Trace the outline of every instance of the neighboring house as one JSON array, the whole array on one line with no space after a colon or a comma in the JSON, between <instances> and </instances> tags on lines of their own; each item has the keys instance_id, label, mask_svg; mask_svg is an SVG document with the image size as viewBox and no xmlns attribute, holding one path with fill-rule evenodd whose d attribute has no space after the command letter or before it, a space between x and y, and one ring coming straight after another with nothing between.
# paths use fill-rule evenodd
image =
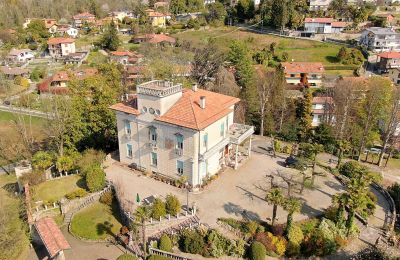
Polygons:
<instances>
[{"instance_id":1,"label":"neighboring house","mask_svg":"<svg viewBox=\"0 0 400 260\"><path fill-rule=\"evenodd\" d=\"M386 25L390 26L395 25L395 17L393 15L389 14L380 14L376 15L376 16L382 19L386 22Z\"/></svg>"},{"instance_id":2,"label":"neighboring house","mask_svg":"<svg viewBox=\"0 0 400 260\"><path fill-rule=\"evenodd\" d=\"M312 102L312 116L313 114L312 122L312 126L314 127L318 126L322 123L326 123L332 120L333 104L333 98L331 97L313 97Z\"/></svg>"},{"instance_id":3,"label":"neighboring house","mask_svg":"<svg viewBox=\"0 0 400 260\"><path fill-rule=\"evenodd\" d=\"M42 19L43 23L44 22L46 29L50 29L51 27L57 23L56 19Z\"/></svg>"},{"instance_id":4,"label":"neighboring house","mask_svg":"<svg viewBox=\"0 0 400 260\"><path fill-rule=\"evenodd\" d=\"M395 68L400 68L400 52L385 52L377 55L377 68L380 72L381 73L386 72L390 69Z\"/></svg>"},{"instance_id":5,"label":"neighboring house","mask_svg":"<svg viewBox=\"0 0 400 260\"><path fill-rule=\"evenodd\" d=\"M144 67L140 65L128 65L124 71L123 76L123 81L126 85L131 86L135 85L142 81L144 77L143 74Z\"/></svg>"},{"instance_id":6,"label":"neighboring house","mask_svg":"<svg viewBox=\"0 0 400 260\"><path fill-rule=\"evenodd\" d=\"M12 80L16 79L14 78L18 76L29 78L30 73L29 69L19 67L15 67L4 66L0 67L0 72L5 75L7 79Z\"/></svg>"},{"instance_id":7,"label":"neighboring house","mask_svg":"<svg viewBox=\"0 0 400 260\"><path fill-rule=\"evenodd\" d=\"M309 0L309 10L312 11L326 11L328 9L329 5L332 1L333 0Z\"/></svg>"},{"instance_id":8,"label":"neighboring house","mask_svg":"<svg viewBox=\"0 0 400 260\"><path fill-rule=\"evenodd\" d=\"M119 20L119 22L121 22L125 19L123 18L131 18L129 19L137 18L133 12L131 11L114 11L109 13L108 16L109 17L113 18L115 20Z\"/></svg>"},{"instance_id":9,"label":"neighboring house","mask_svg":"<svg viewBox=\"0 0 400 260\"><path fill-rule=\"evenodd\" d=\"M50 29L53 25L57 23L55 19L51 19L43 18L45 19L35 18L25 18L25 22L23 23L23 27L25 30L32 21L36 21L38 20L43 21L44 25L45 25L46 29Z\"/></svg>"},{"instance_id":10,"label":"neighboring house","mask_svg":"<svg viewBox=\"0 0 400 260\"><path fill-rule=\"evenodd\" d=\"M343 22L339 22L332 18L305 18L304 28L304 32L314 34L322 34L339 33L343 31L344 29L348 24L349 23Z\"/></svg>"},{"instance_id":11,"label":"neighboring house","mask_svg":"<svg viewBox=\"0 0 400 260\"><path fill-rule=\"evenodd\" d=\"M84 60L86 60L87 56L88 56L88 52L74 52L76 53L71 53L66 56L65 55L64 62L66 64L81 65Z\"/></svg>"},{"instance_id":12,"label":"neighboring house","mask_svg":"<svg viewBox=\"0 0 400 260\"><path fill-rule=\"evenodd\" d=\"M6 59L9 63L25 63L31 61L35 58L34 53L29 49L12 49L7 56Z\"/></svg>"},{"instance_id":13,"label":"neighboring house","mask_svg":"<svg viewBox=\"0 0 400 260\"><path fill-rule=\"evenodd\" d=\"M74 23L74 27L79 28L81 28L82 27L84 23L93 24L95 24L96 20L96 16L95 15L88 12L84 12L73 16Z\"/></svg>"},{"instance_id":14,"label":"neighboring house","mask_svg":"<svg viewBox=\"0 0 400 260\"><path fill-rule=\"evenodd\" d=\"M134 43L143 43L143 42L157 45L161 44L168 45L175 45L176 41L176 39L167 35L163 34L145 34L143 35L138 35L133 37L131 41Z\"/></svg>"},{"instance_id":15,"label":"neighboring house","mask_svg":"<svg viewBox=\"0 0 400 260\"><path fill-rule=\"evenodd\" d=\"M44 248L42 253L43 259L65 260L64 250L72 249L71 247L53 218L49 217L45 217L36 221L32 227L32 241L36 246L40 246Z\"/></svg>"},{"instance_id":16,"label":"neighboring house","mask_svg":"<svg viewBox=\"0 0 400 260\"><path fill-rule=\"evenodd\" d=\"M388 76L393 83L399 85L400 83L400 68L393 68L388 70Z\"/></svg>"},{"instance_id":17,"label":"neighboring house","mask_svg":"<svg viewBox=\"0 0 400 260\"><path fill-rule=\"evenodd\" d=\"M359 43L360 45L364 46L370 50L378 53L388 51L400 51L400 34L390 28L372 27L363 31L360 38Z\"/></svg>"},{"instance_id":18,"label":"neighboring house","mask_svg":"<svg viewBox=\"0 0 400 260\"><path fill-rule=\"evenodd\" d=\"M50 38L47 42L50 56L57 59L57 58L61 58L76 52L75 47L75 40L71 38L55 37L57 38Z\"/></svg>"},{"instance_id":19,"label":"neighboring house","mask_svg":"<svg viewBox=\"0 0 400 260\"><path fill-rule=\"evenodd\" d=\"M165 8L162 10L168 10L169 8L169 2L155 2L154 5L153 5L156 10L161 8Z\"/></svg>"},{"instance_id":20,"label":"neighboring house","mask_svg":"<svg viewBox=\"0 0 400 260\"><path fill-rule=\"evenodd\" d=\"M145 11L149 19L149 20L153 27L163 27L163 29L166 25L166 22L168 15L155 11L152 9L147 9Z\"/></svg>"},{"instance_id":21,"label":"neighboring house","mask_svg":"<svg viewBox=\"0 0 400 260\"><path fill-rule=\"evenodd\" d=\"M195 12L193 13L187 13L177 14L175 17L176 21L181 22L186 22L191 19L197 19L201 16L203 16L203 13L199 12Z\"/></svg>"},{"instance_id":22,"label":"neighboring house","mask_svg":"<svg viewBox=\"0 0 400 260\"><path fill-rule=\"evenodd\" d=\"M250 140L248 148L240 154L249 156L251 149L251 137L255 127L233 123L234 113L234 106L241 100L237 98L199 89L195 86L191 89L183 89L182 84L176 84L167 81L155 80L137 86L137 94L122 102L109 107L116 112L118 133L120 161L125 164L175 180L183 176L187 178L189 184L196 188L203 184L204 180L217 173L224 165L237 166L239 162L239 147L246 139Z\"/></svg>"},{"instance_id":23,"label":"neighboring house","mask_svg":"<svg viewBox=\"0 0 400 260\"><path fill-rule=\"evenodd\" d=\"M94 75L98 73L97 69L90 68L84 69L72 71L58 71L53 75L47 78L37 85L37 89L40 94L62 94L68 92L68 84L72 77L74 77L81 80Z\"/></svg>"},{"instance_id":24,"label":"neighboring house","mask_svg":"<svg viewBox=\"0 0 400 260\"><path fill-rule=\"evenodd\" d=\"M307 87L307 86L316 87L321 87L322 83L322 77L325 71L323 64L319 62L284 62L280 64L284 70L286 81L288 84L295 85L301 85Z\"/></svg>"},{"instance_id":25,"label":"neighboring house","mask_svg":"<svg viewBox=\"0 0 400 260\"><path fill-rule=\"evenodd\" d=\"M143 55L140 54L135 52L125 51L114 51L110 52L110 60L121 64L123 65L134 64L141 62L143 59Z\"/></svg>"},{"instance_id":26,"label":"neighboring house","mask_svg":"<svg viewBox=\"0 0 400 260\"><path fill-rule=\"evenodd\" d=\"M63 36L68 36L76 39L79 33L78 29L75 28L68 24L54 24L49 30L49 32L53 35L58 34L56 35Z\"/></svg>"}]
</instances>

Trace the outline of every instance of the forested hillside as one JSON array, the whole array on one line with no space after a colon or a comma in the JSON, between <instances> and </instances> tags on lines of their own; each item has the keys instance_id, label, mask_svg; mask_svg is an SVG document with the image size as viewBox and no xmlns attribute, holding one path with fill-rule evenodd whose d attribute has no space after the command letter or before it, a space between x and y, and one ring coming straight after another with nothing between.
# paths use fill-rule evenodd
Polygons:
<instances>
[{"instance_id":1,"label":"forested hillside","mask_svg":"<svg viewBox=\"0 0 400 260\"><path fill-rule=\"evenodd\" d=\"M84 11L89 11L100 17L105 16L110 11L121 9L134 8L137 4L139 0L115 0L111 1L107 0L0 0L0 26L13 26L22 24L26 17L41 17L54 18L58 20L62 18L70 19L76 13Z\"/></svg>"}]
</instances>

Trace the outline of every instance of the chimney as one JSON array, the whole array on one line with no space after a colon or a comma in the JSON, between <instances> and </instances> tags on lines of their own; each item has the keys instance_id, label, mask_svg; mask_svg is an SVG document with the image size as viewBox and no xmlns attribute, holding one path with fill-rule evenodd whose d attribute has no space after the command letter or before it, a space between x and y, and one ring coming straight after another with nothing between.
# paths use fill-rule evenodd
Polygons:
<instances>
[{"instance_id":1,"label":"chimney","mask_svg":"<svg viewBox=\"0 0 400 260\"><path fill-rule=\"evenodd\" d=\"M198 89L198 88L197 84L192 84L192 89L195 93Z\"/></svg>"},{"instance_id":2,"label":"chimney","mask_svg":"<svg viewBox=\"0 0 400 260\"><path fill-rule=\"evenodd\" d=\"M200 107L203 109L205 109L206 105L206 97L205 96L201 96L200 99Z\"/></svg>"}]
</instances>

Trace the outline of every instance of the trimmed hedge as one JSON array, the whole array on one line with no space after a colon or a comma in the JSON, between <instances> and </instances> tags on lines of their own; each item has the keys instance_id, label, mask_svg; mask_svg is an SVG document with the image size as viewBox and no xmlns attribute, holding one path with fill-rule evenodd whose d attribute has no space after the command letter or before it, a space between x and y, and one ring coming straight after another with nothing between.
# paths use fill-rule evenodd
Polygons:
<instances>
[{"instance_id":1,"label":"trimmed hedge","mask_svg":"<svg viewBox=\"0 0 400 260\"><path fill-rule=\"evenodd\" d=\"M252 243L250 249L250 259L253 260L265 260L266 254L266 250L263 244L259 242L256 241Z\"/></svg>"},{"instance_id":2,"label":"trimmed hedge","mask_svg":"<svg viewBox=\"0 0 400 260\"><path fill-rule=\"evenodd\" d=\"M171 252L172 252L172 246L173 248L172 242L168 235L164 234L163 234L160 239L160 244L159 249L164 251Z\"/></svg>"}]
</instances>

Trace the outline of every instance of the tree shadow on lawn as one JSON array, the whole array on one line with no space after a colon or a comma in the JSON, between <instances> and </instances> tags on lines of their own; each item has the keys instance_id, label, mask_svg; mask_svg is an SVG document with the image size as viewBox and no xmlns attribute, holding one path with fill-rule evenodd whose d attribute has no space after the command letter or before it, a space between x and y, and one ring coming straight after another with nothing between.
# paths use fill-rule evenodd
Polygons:
<instances>
[{"instance_id":1,"label":"tree shadow on lawn","mask_svg":"<svg viewBox=\"0 0 400 260\"><path fill-rule=\"evenodd\" d=\"M86 190L87 188L87 186L85 181L83 177L82 177L78 180L77 180L76 184L78 187Z\"/></svg>"},{"instance_id":2,"label":"tree shadow on lawn","mask_svg":"<svg viewBox=\"0 0 400 260\"><path fill-rule=\"evenodd\" d=\"M102 235L107 234L113 237L115 237L115 235L112 231L111 229L113 226L114 225L107 221L102 222L104 223L98 223L96 226L97 235L101 236Z\"/></svg>"},{"instance_id":3,"label":"tree shadow on lawn","mask_svg":"<svg viewBox=\"0 0 400 260\"><path fill-rule=\"evenodd\" d=\"M339 62L338 58L335 56L325 56L325 58L328 62L333 63L338 63L338 65L340 65Z\"/></svg>"},{"instance_id":4,"label":"tree shadow on lawn","mask_svg":"<svg viewBox=\"0 0 400 260\"><path fill-rule=\"evenodd\" d=\"M18 187L17 183L8 183L4 185L3 186L2 188L11 195L12 195L16 194L14 193L17 192L17 185Z\"/></svg>"},{"instance_id":5,"label":"tree shadow on lawn","mask_svg":"<svg viewBox=\"0 0 400 260\"><path fill-rule=\"evenodd\" d=\"M227 202L229 203L225 203L223 207L224 207L225 212L226 212L229 214L233 214L236 216L241 216L242 218L250 220L261 221L261 220L260 216L256 213L251 211L248 211L244 209L239 205L235 204L231 202Z\"/></svg>"}]
</instances>

